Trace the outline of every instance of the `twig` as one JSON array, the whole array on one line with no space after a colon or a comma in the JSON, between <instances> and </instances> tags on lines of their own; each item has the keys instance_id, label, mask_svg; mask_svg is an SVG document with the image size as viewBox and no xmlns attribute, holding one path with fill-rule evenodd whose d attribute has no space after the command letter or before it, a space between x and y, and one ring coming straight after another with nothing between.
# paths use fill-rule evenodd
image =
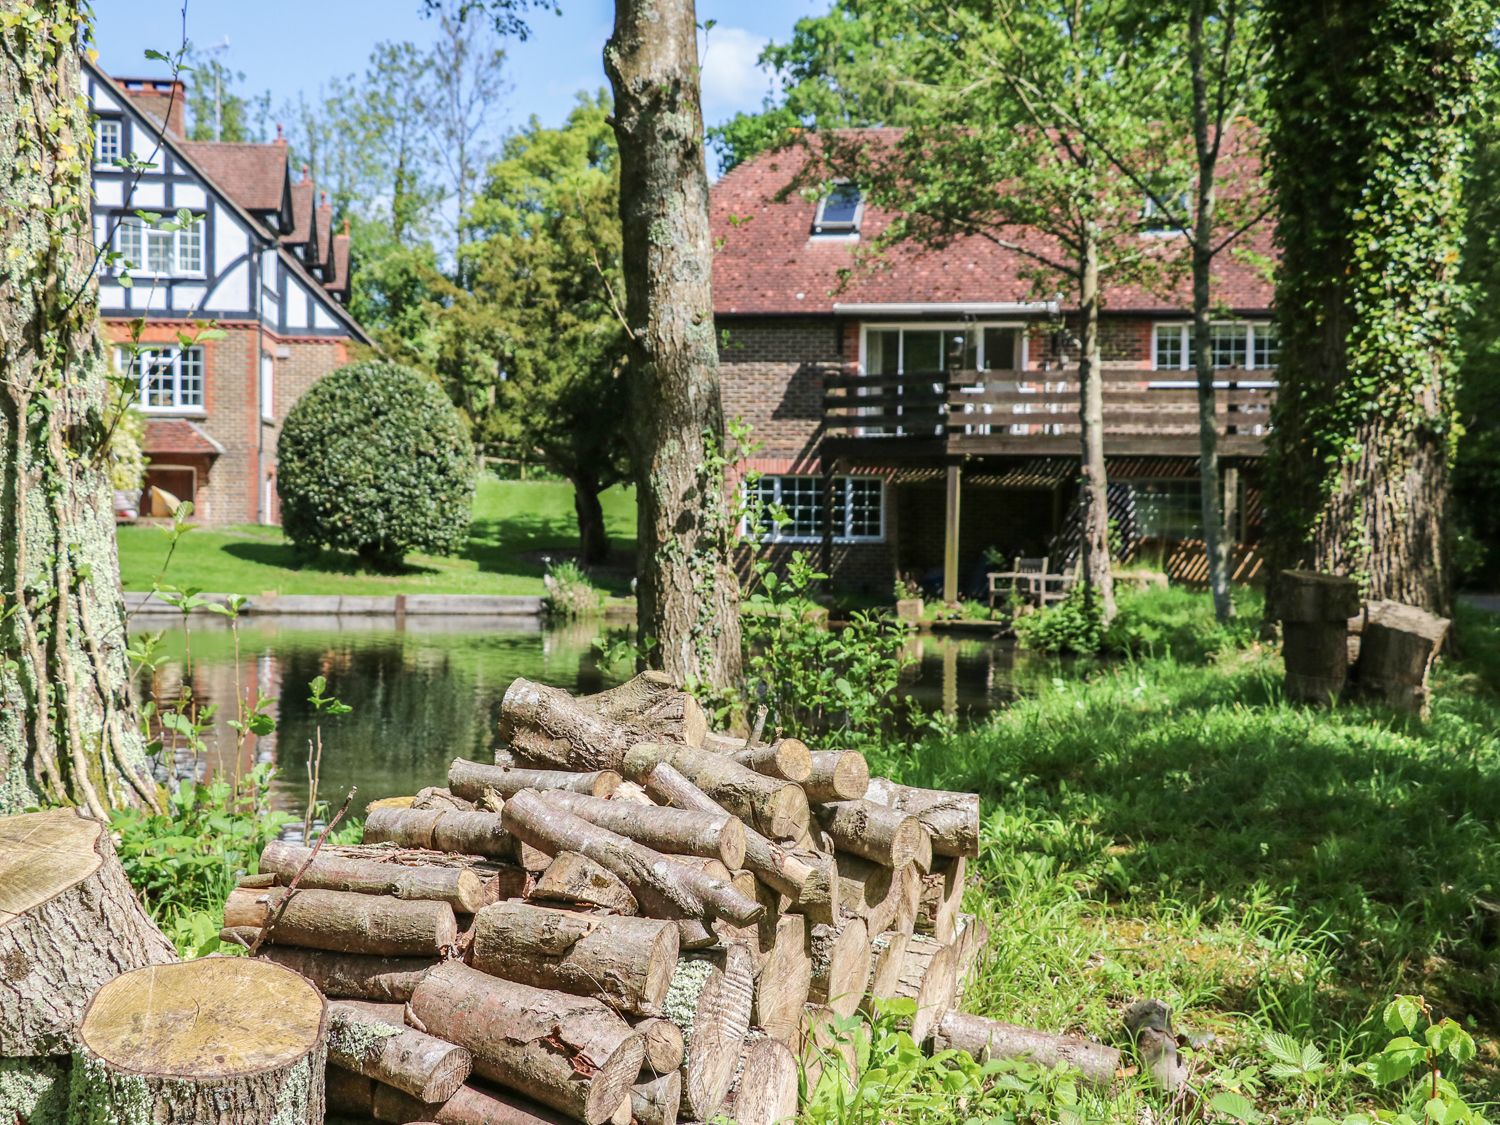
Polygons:
<instances>
[{"instance_id":1,"label":"twig","mask_svg":"<svg viewBox=\"0 0 1500 1125\"><path fill-rule=\"evenodd\" d=\"M767 719L768 709L764 703L758 706L754 723L746 744L747 749L761 740Z\"/></svg>"},{"instance_id":2,"label":"twig","mask_svg":"<svg viewBox=\"0 0 1500 1125\"><path fill-rule=\"evenodd\" d=\"M298 886L300 879L314 860L329 835L347 812L357 791L357 786L353 786L337 811L320 833L308 856L291 880L277 905L269 911L266 919L252 944L248 948L250 955L256 955L259 949L279 921Z\"/></svg>"}]
</instances>

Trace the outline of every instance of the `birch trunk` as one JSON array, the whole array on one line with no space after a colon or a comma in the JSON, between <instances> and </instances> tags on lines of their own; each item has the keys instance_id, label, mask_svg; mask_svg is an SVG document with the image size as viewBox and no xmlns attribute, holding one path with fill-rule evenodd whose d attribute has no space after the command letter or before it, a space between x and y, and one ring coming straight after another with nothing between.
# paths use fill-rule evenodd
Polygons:
<instances>
[{"instance_id":1,"label":"birch trunk","mask_svg":"<svg viewBox=\"0 0 1500 1125\"><path fill-rule=\"evenodd\" d=\"M1099 236L1091 223L1086 223L1081 249L1080 300L1081 332L1079 373L1081 462L1082 468L1082 568L1084 585L1095 593L1104 623L1109 624L1116 612L1110 557L1108 491L1104 449L1104 413L1099 318L1102 297L1099 276Z\"/></svg>"}]
</instances>

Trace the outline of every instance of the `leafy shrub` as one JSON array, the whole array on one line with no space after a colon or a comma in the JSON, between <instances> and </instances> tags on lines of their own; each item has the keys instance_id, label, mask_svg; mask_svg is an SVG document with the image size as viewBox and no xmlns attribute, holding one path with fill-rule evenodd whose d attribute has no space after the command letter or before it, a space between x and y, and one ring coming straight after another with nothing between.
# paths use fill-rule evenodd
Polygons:
<instances>
[{"instance_id":1,"label":"leafy shrub","mask_svg":"<svg viewBox=\"0 0 1500 1125\"><path fill-rule=\"evenodd\" d=\"M544 580L546 609L549 615L565 619L584 617L598 612L603 602L603 592L593 585L587 573L575 561L564 560L556 563L548 562Z\"/></svg>"},{"instance_id":2,"label":"leafy shrub","mask_svg":"<svg viewBox=\"0 0 1500 1125\"><path fill-rule=\"evenodd\" d=\"M1057 654L1093 655L1100 651L1104 637L1102 613L1091 588L1080 585L1074 587L1065 600L1031 613L1018 616L1013 620L1018 646L1034 651Z\"/></svg>"},{"instance_id":3,"label":"leafy shrub","mask_svg":"<svg viewBox=\"0 0 1500 1125\"><path fill-rule=\"evenodd\" d=\"M1199 662L1217 654L1251 644L1260 618L1260 593L1242 586L1233 590L1238 616L1230 623L1220 624L1213 614L1211 601L1201 593L1178 587L1158 587L1141 590L1122 589L1119 594L1117 615L1104 636L1103 648L1110 653L1135 656L1170 655L1180 660Z\"/></svg>"},{"instance_id":4,"label":"leafy shrub","mask_svg":"<svg viewBox=\"0 0 1500 1125\"><path fill-rule=\"evenodd\" d=\"M453 555L465 544L476 472L471 444L462 419L437 384L410 368L379 362L358 362L341 368L319 381L296 403L289 414L278 445L279 480L284 528L291 541L306 550L324 547L358 552L369 566L390 570L410 551Z\"/></svg>"}]
</instances>

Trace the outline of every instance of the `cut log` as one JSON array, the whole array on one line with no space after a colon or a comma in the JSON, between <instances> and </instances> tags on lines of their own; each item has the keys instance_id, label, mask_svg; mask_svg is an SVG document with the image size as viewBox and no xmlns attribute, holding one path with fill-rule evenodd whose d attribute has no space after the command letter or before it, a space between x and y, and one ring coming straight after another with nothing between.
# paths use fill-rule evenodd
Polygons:
<instances>
[{"instance_id":1,"label":"cut log","mask_svg":"<svg viewBox=\"0 0 1500 1125\"><path fill-rule=\"evenodd\" d=\"M720 750L719 746L707 747L725 752L736 762L760 773L783 780L798 783L806 782L812 776L812 758L808 746L797 738L783 738L768 744L763 743L745 747L743 740L738 740L738 746L730 750Z\"/></svg>"},{"instance_id":2,"label":"cut log","mask_svg":"<svg viewBox=\"0 0 1500 1125\"><path fill-rule=\"evenodd\" d=\"M1360 654L1354 674L1361 692L1378 698L1388 706L1425 716L1427 712L1429 673L1448 633L1450 621L1416 607L1389 601L1373 601L1367 605Z\"/></svg>"},{"instance_id":3,"label":"cut log","mask_svg":"<svg viewBox=\"0 0 1500 1125\"><path fill-rule=\"evenodd\" d=\"M561 902L603 909L617 914L632 915L638 913L638 903L629 889L617 876L587 857L575 852L563 851L554 857L528 897L541 900Z\"/></svg>"},{"instance_id":4,"label":"cut log","mask_svg":"<svg viewBox=\"0 0 1500 1125\"><path fill-rule=\"evenodd\" d=\"M894 928L909 932L914 930L920 907L920 898L922 887L922 873L914 862L894 872L892 892L895 909L894 920L885 924L884 928Z\"/></svg>"},{"instance_id":5,"label":"cut log","mask_svg":"<svg viewBox=\"0 0 1500 1125\"><path fill-rule=\"evenodd\" d=\"M943 1013L934 1030L933 1045L935 1050L958 1050L966 1052L981 1063L994 1059L1028 1060L1048 1069L1063 1065L1078 1071L1087 1083L1100 1087L1108 1086L1121 1068L1121 1053L1117 1050L1081 1037L1051 1034L957 1011Z\"/></svg>"},{"instance_id":6,"label":"cut log","mask_svg":"<svg viewBox=\"0 0 1500 1125\"><path fill-rule=\"evenodd\" d=\"M474 1057L474 1072L592 1125L611 1119L628 1095L645 1055L643 1041L620 1017L596 1000L543 990L491 976L453 961L429 971L410 1000L410 1013L429 1033L467 1048Z\"/></svg>"},{"instance_id":7,"label":"cut log","mask_svg":"<svg viewBox=\"0 0 1500 1125\"><path fill-rule=\"evenodd\" d=\"M858 799L864 797L870 778L868 765L863 755L854 751L823 751L811 753L810 774L803 784L809 802L822 803Z\"/></svg>"},{"instance_id":8,"label":"cut log","mask_svg":"<svg viewBox=\"0 0 1500 1125\"><path fill-rule=\"evenodd\" d=\"M446 902L456 911L472 914L486 904L485 881L471 869L460 867L417 867L319 854L315 859L311 848L272 840L262 851L259 872L273 874L284 887L297 877L299 887L388 896L408 900L432 900Z\"/></svg>"},{"instance_id":9,"label":"cut log","mask_svg":"<svg viewBox=\"0 0 1500 1125\"><path fill-rule=\"evenodd\" d=\"M729 945L716 955L694 955L682 959L673 978L665 1007L668 1017L682 1028L687 1046L682 1071L685 1109L695 1120L710 1120L722 1104L732 1080L738 1056L749 1029L753 989L753 972L751 955L738 944Z\"/></svg>"},{"instance_id":10,"label":"cut log","mask_svg":"<svg viewBox=\"0 0 1500 1125\"><path fill-rule=\"evenodd\" d=\"M579 794L553 791L542 793L544 799L588 821L666 854L714 858L732 870L742 867L745 851L744 827L739 819L721 810L714 814L607 800Z\"/></svg>"},{"instance_id":11,"label":"cut log","mask_svg":"<svg viewBox=\"0 0 1500 1125\"><path fill-rule=\"evenodd\" d=\"M527 985L592 997L617 1010L643 1016L658 1016L678 960L679 944L675 923L646 918L589 915L505 901L485 908L475 916L470 961L476 969Z\"/></svg>"},{"instance_id":12,"label":"cut log","mask_svg":"<svg viewBox=\"0 0 1500 1125\"><path fill-rule=\"evenodd\" d=\"M965 857L941 857L929 873L921 877L918 910L915 928L941 942L953 942L957 932L957 920L962 902L967 872L967 861Z\"/></svg>"},{"instance_id":13,"label":"cut log","mask_svg":"<svg viewBox=\"0 0 1500 1125\"><path fill-rule=\"evenodd\" d=\"M836 853L835 860L839 883L839 901L842 909L865 918L872 933L890 928L896 917L898 900L902 889L891 868L847 853Z\"/></svg>"},{"instance_id":14,"label":"cut log","mask_svg":"<svg viewBox=\"0 0 1500 1125\"><path fill-rule=\"evenodd\" d=\"M681 1028L667 1018L649 1018L634 1022L633 1028L642 1036L645 1048L645 1059L641 1073L643 1079L677 1071L683 1063L685 1041Z\"/></svg>"},{"instance_id":15,"label":"cut log","mask_svg":"<svg viewBox=\"0 0 1500 1125\"><path fill-rule=\"evenodd\" d=\"M409 807L385 807L372 802L364 825L362 839L365 844L391 843L405 848L434 849L433 831L438 819L447 809L413 809Z\"/></svg>"},{"instance_id":16,"label":"cut log","mask_svg":"<svg viewBox=\"0 0 1500 1125\"><path fill-rule=\"evenodd\" d=\"M623 762L623 773L633 781L642 782L659 762L670 765L730 813L746 821L758 831L776 839L798 839L805 833L809 823L808 799L799 785L759 774L720 754L683 744L646 742L632 745Z\"/></svg>"},{"instance_id":17,"label":"cut log","mask_svg":"<svg viewBox=\"0 0 1500 1125\"><path fill-rule=\"evenodd\" d=\"M814 967L808 949L808 931L806 917L795 914L783 914L777 920L773 938L755 978L752 1022L763 1029L768 1036L782 1043L795 1043L800 1025L802 1010L808 999Z\"/></svg>"},{"instance_id":18,"label":"cut log","mask_svg":"<svg viewBox=\"0 0 1500 1125\"><path fill-rule=\"evenodd\" d=\"M863 799L828 803L812 806L820 827L827 833L838 849L850 852L891 868L901 868L914 861L922 848L925 830L915 817L876 803Z\"/></svg>"},{"instance_id":19,"label":"cut log","mask_svg":"<svg viewBox=\"0 0 1500 1125\"><path fill-rule=\"evenodd\" d=\"M472 1060L467 1049L404 1026L398 1014L396 1022L375 1016L349 1002L333 1001L328 1008L328 1059L332 1065L366 1076L407 1093L427 1104L441 1103L454 1095L470 1074Z\"/></svg>"},{"instance_id":20,"label":"cut log","mask_svg":"<svg viewBox=\"0 0 1500 1125\"><path fill-rule=\"evenodd\" d=\"M572 1125L576 1120L509 1091L490 1088L471 1082L464 1085L440 1106L429 1106L393 1088L375 1084L372 1115L376 1121L417 1125L430 1119L438 1125Z\"/></svg>"},{"instance_id":21,"label":"cut log","mask_svg":"<svg viewBox=\"0 0 1500 1125\"><path fill-rule=\"evenodd\" d=\"M736 1075L725 1104L725 1114L738 1125L792 1125L797 1115L799 1077L797 1059L784 1043L774 1038L758 1038L747 1042L738 1062Z\"/></svg>"},{"instance_id":22,"label":"cut log","mask_svg":"<svg viewBox=\"0 0 1500 1125\"><path fill-rule=\"evenodd\" d=\"M676 1125L682 1097L682 1075L674 1070L636 1083L630 1091L632 1118L641 1125Z\"/></svg>"},{"instance_id":23,"label":"cut log","mask_svg":"<svg viewBox=\"0 0 1500 1125\"><path fill-rule=\"evenodd\" d=\"M1296 702L1325 703L1341 694L1347 684L1349 665L1349 619L1360 613L1358 584L1353 579L1304 571L1282 571L1277 607L1283 627L1282 645L1285 670L1285 695Z\"/></svg>"},{"instance_id":24,"label":"cut log","mask_svg":"<svg viewBox=\"0 0 1500 1125\"><path fill-rule=\"evenodd\" d=\"M1354 579L1309 571L1287 570L1281 573L1282 587L1279 593L1279 615L1283 622L1315 623L1335 623L1346 622L1360 612L1360 597L1358 584Z\"/></svg>"},{"instance_id":25,"label":"cut log","mask_svg":"<svg viewBox=\"0 0 1500 1125\"><path fill-rule=\"evenodd\" d=\"M812 972L810 986L810 998L813 1003L829 1007L840 1016L849 1017L856 1011L868 985L872 968L871 945L868 929L864 920L856 916L845 916L838 925L815 925L810 932L810 952Z\"/></svg>"},{"instance_id":26,"label":"cut log","mask_svg":"<svg viewBox=\"0 0 1500 1125\"><path fill-rule=\"evenodd\" d=\"M243 958L211 957L189 962L151 966L123 974L102 987L90 1003L78 1031L72 1106L78 1120L134 1125L174 1122L220 1125L321 1125L325 1117L325 1000L310 983L285 968L263 961Z\"/></svg>"},{"instance_id":27,"label":"cut log","mask_svg":"<svg viewBox=\"0 0 1500 1125\"><path fill-rule=\"evenodd\" d=\"M958 982L958 993L960 998L974 978L976 972L983 961L985 950L989 942L989 929L984 920L971 914L961 914L955 925L954 947Z\"/></svg>"},{"instance_id":28,"label":"cut log","mask_svg":"<svg viewBox=\"0 0 1500 1125\"><path fill-rule=\"evenodd\" d=\"M176 951L142 910L115 855L105 826L68 808L0 818L0 1057L66 1055L71 1049L74 1031L93 994L106 982L124 972L176 960Z\"/></svg>"},{"instance_id":29,"label":"cut log","mask_svg":"<svg viewBox=\"0 0 1500 1125\"><path fill-rule=\"evenodd\" d=\"M675 923L678 929L680 951L684 952L709 948L719 944L719 936L698 919L676 919Z\"/></svg>"},{"instance_id":30,"label":"cut log","mask_svg":"<svg viewBox=\"0 0 1500 1125\"><path fill-rule=\"evenodd\" d=\"M455 946L458 930L453 910L447 903L428 900L406 900L328 890L274 889L266 891L238 888L230 893L224 912L225 927L262 928L273 913L275 917L265 940L272 943L344 953L366 954L384 957L425 957L441 955Z\"/></svg>"},{"instance_id":31,"label":"cut log","mask_svg":"<svg viewBox=\"0 0 1500 1125\"><path fill-rule=\"evenodd\" d=\"M269 944L260 949L259 958L281 965L307 978L325 995L331 998L403 1003L408 1000L423 974L437 963L436 958L398 958L338 953Z\"/></svg>"},{"instance_id":32,"label":"cut log","mask_svg":"<svg viewBox=\"0 0 1500 1125\"><path fill-rule=\"evenodd\" d=\"M684 742L691 745L702 745L709 726L703 708L696 698L673 683L666 674L656 671L645 671L617 687L579 698L579 703L605 718L621 722L633 721L647 725L659 738Z\"/></svg>"},{"instance_id":33,"label":"cut log","mask_svg":"<svg viewBox=\"0 0 1500 1125\"><path fill-rule=\"evenodd\" d=\"M490 789L506 799L523 789L568 791L605 798L617 789L621 782L620 774L612 771L575 772L505 767L478 763L458 757L449 765L449 788L455 794L473 801L479 800Z\"/></svg>"},{"instance_id":34,"label":"cut log","mask_svg":"<svg viewBox=\"0 0 1500 1125\"><path fill-rule=\"evenodd\" d=\"M957 987L957 966L953 947L937 942L926 936L913 934L908 941L895 989L896 996L913 1000L918 1008L909 1023L911 1038L920 1046L926 1042L939 1018L953 1007Z\"/></svg>"},{"instance_id":35,"label":"cut log","mask_svg":"<svg viewBox=\"0 0 1500 1125\"><path fill-rule=\"evenodd\" d=\"M975 857L979 853L980 805L978 794L916 788L900 785L886 778L874 778L863 795L865 799L916 817L932 838L932 851L939 855Z\"/></svg>"},{"instance_id":36,"label":"cut log","mask_svg":"<svg viewBox=\"0 0 1500 1125\"><path fill-rule=\"evenodd\" d=\"M377 809L365 820L363 840L367 843L393 843L406 847L424 848L508 860L515 859L518 853L516 843L505 831L498 813L483 811L461 811L394 809Z\"/></svg>"},{"instance_id":37,"label":"cut log","mask_svg":"<svg viewBox=\"0 0 1500 1125\"><path fill-rule=\"evenodd\" d=\"M405 1003L370 1001L355 999L337 1001L340 1006L362 1012L372 1017L400 1027L405 1025Z\"/></svg>"},{"instance_id":38,"label":"cut log","mask_svg":"<svg viewBox=\"0 0 1500 1125\"><path fill-rule=\"evenodd\" d=\"M793 900L793 908L813 921L830 921L836 916L838 884L829 857L809 857L772 841L753 829L746 827L744 865L762 881ZM659 802L678 808L709 813L723 811L721 806L668 763L659 763L642 779L647 792Z\"/></svg>"},{"instance_id":39,"label":"cut log","mask_svg":"<svg viewBox=\"0 0 1500 1125\"><path fill-rule=\"evenodd\" d=\"M454 795L450 789L437 787L424 787L411 800L409 808L418 810L435 811L473 811L475 807L474 802Z\"/></svg>"},{"instance_id":40,"label":"cut log","mask_svg":"<svg viewBox=\"0 0 1500 1125\"><path fill-rule=\"evenodd\" d=\"M855 1045L852 1037L839 1029L840 1017L826 1006L808 1005L804 1011L799 1049L797 1055L803 1070L807 1093L810 1101L821 1082L837 1083L849 1092L855 1088L858 1070Z\"/></svg>"},{"instance_id":41,"label":"cut log","mask_svg":"<svg viewBox=\"0 0 1500 1125\"><path fill-rule=\"evenodd\" d=\"M637 742L686 739L700 744L707 725L700 705L687 694L672 688L615 689L592 697L576 698L561 690L518 677L507 690L502 701L499 729L500 737L529 762L552 768L579 771L618 770L626 752ZM641 707L635 704L649 696L651 700Z\"/></svg>"},{"instance_id":42,"label":"cut log","mask_svg":"<svg viewBox=\"0 0 1500 1125\"><path fill-rule=\"evenodd\" d=\"M898 931L886 931L876 935L871 944L870 967L867 995L874 1001L888 1000L897 996L901 973L911 935Z\"/></svg>"},{"instance_id":43,"label":"cut log","mask_svg":"<svg viewBox=\"0 0 1500 1125\"><path fill-rule=\"evenodd\" d=\"M645 910L657 917L710 919L721 917L743 926L759 917L762 907L734 890L727 882L715 879L633 841L584 820L543 799L539 794L523 790L507 802L503 815L506 827L524 842L553 856L567 849L589 857L622 880Z\"/></svg>"},{"instance_id":44,"label":"cut log","mask_svg":"<svg viewBox=\"0 0 1500 1125\"><path fill-rule=\"evenodd\" d=\"M326 1109L329 1119L350 1118L363 1121L372 1118L374 1111L374 1092L375 1084L372 1079L330 1064L325 1071L325 1097Z\"/></svg>"}]
</instances>

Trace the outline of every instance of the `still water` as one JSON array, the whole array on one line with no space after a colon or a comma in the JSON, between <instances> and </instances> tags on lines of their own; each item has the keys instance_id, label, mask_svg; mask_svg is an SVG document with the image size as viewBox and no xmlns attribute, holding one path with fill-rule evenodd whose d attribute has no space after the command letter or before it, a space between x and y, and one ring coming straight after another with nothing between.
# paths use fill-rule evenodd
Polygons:
<instances>
[{"instance_id":1,"label":"still water","mask_svg":"<svg viewBox=\"0 0 1500 1125\"><path fill-rule=\"evenodd\" d=\"M142 694L170 701L187 685L200 707L215 706L202 756L180 755L179 766L206 774L273 761L279 769L274 798L276 806L300 812L307 798L309 746L316 738L320 721L308 698L308 683L321 674L327 681L326 692L351 707L349 714L323 719L319 796L337 805L350 786L359 786L356 808L380 797L409 794L427 785L443 785L451 758L491 759L502 696L515 677L522 676L579 693L599 691L629 677L628 665L605 666L594 647L608 627L597 621L545 627L540 621L512 618L408 618L399 630L390 617L266 618L242 622L236 636L220 619L195 617L190 630L165 629L155 670L141 679ZM915 663L904 689L924 707L972 720L1010 701L1014 652L1008 641L930 636L912 640ZM235 699L258 694L278 723L274 734L239 739L229 723L236 717ZM158 626L136 619L140 630L157 632Z\"/></svg>"}]
</instances>

